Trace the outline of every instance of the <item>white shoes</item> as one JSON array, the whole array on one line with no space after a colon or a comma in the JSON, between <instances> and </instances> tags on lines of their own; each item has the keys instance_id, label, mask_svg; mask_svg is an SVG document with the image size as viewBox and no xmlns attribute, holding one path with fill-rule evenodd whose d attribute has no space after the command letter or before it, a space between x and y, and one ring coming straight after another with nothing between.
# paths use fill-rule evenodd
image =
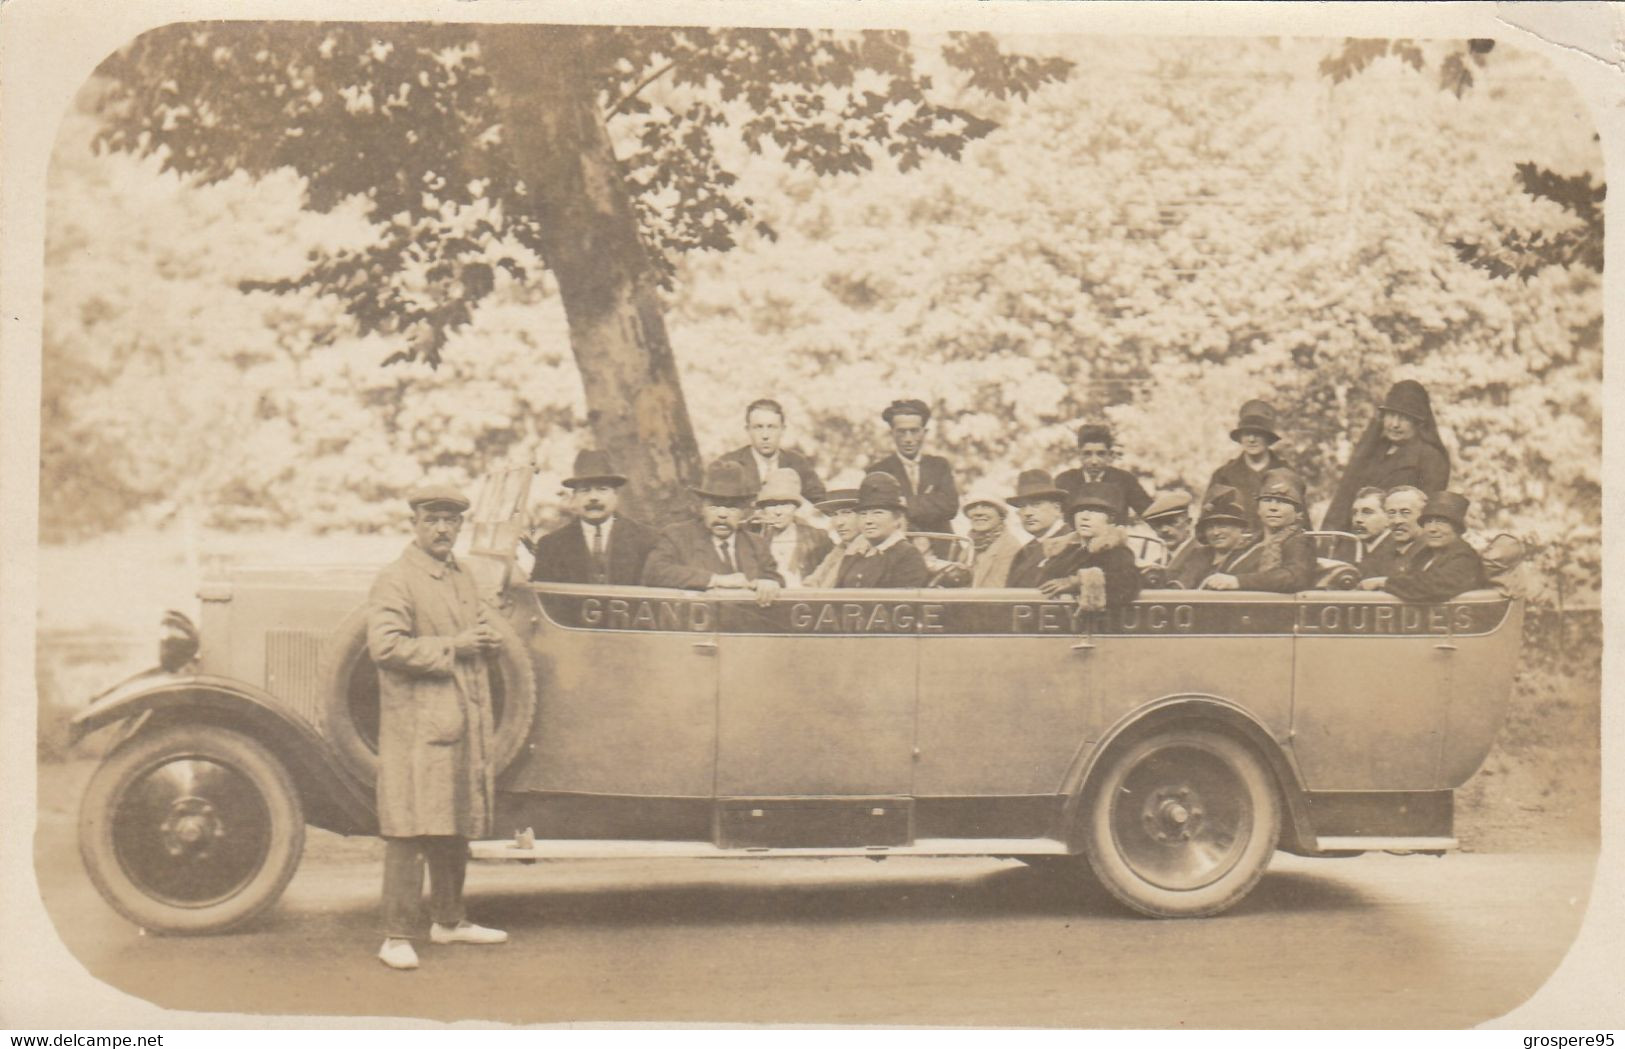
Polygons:
<instances>
[{"instance_id":1,"label":"white shoes","mask_svg":"<svg viewBox=\"0 0 1625 1049\"><path fill-rule=\"evenodd\" d=\"M484 927L464 920L453 928L436 923L431 925L430 934L431 942L438 945L459 944L489 945L505 943L509 936L505 931Z\"/></svg>"},{"instance_id":2,"label":"white shoes","mask_svg":"<svg viewBox=\"0 0 1625 1049\"><path fill-rule=\"evenodd\" d=\"M408 939L390 938L385 940L378 953L378 958L388 967L399 970L412 970L418 967L419 961L412 943Z\"/></svg>"}]
</instances>

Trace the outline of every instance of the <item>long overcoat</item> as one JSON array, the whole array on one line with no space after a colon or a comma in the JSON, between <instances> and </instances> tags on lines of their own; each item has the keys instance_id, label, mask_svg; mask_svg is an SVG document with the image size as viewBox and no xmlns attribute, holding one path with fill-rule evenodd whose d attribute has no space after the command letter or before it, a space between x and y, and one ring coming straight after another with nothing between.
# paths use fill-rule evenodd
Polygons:
<instances>
[{"instance_id":1,"label":"long overcoat","mask_svg":"<svg viewBox=\"0 0 1625 1049\"><path fill-rule=\"evenodd\" d=\"M378 668L380 687L379 768L376 789L380 834L385 837L444 835L475 839L487 836L491 828L494 787L490 760L492 723L487 656L456 658L453 637L477 625L480 603L471 573L453 560L439 561L414 543L376 578L369 596L368 649Z\"/></svg>"}]
</instances>

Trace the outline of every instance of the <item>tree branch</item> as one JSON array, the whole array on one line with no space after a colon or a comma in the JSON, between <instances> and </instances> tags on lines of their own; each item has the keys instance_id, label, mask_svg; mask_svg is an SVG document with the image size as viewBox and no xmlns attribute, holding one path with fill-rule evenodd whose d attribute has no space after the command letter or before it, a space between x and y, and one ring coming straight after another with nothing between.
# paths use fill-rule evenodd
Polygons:
<instances>
[{"instance_id":1,"label":"tree branch","mask_svg":"<svg viewBox=\"0 0 1625 1049\"><path fill-rule=\"evenodd\" d=\"M624 95L612 106L606 111L605 120L607 121L620 113L624 107L647 87L675 67L677 60L673 59L639 83Z\"/></svg>"}]
</instances>

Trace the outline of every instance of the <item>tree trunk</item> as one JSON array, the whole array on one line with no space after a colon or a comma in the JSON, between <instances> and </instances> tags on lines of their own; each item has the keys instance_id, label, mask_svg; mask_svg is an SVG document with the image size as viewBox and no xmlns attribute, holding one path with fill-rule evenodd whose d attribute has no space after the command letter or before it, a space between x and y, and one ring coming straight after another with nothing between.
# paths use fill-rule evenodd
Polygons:
<instances>
[{"instance_id":1,"label":"tree trunk","mask_svg":"<svg viewBox=\"0 0 1625 1049\"><path fill-rule=\"evenodd\" d=\"M630 479L627 501L659 525L686 511L690 505L684 485L699 478L700 457L630 196L623 182L596 93L591 69L593 29L582 27L492 25L479 28L478 39L504 118L504 134L542 231L544 260L558 283L595 441Z\"/></svg>"}]
</instances>

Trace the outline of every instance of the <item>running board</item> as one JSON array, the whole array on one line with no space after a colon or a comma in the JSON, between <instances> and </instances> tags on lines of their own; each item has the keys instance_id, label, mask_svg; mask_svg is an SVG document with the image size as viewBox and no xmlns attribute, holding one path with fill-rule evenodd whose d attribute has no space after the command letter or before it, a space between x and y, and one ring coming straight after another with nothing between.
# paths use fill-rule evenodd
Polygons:
<instances>
[{"instance_id":1,"label":"running board","mask_svg":"<svg viewBox=\"0 0 1625 1049\"><path fill-rule=\"evenodd\" d=\"M1063 855L1068 852L1065 842L1047 838L1014 839L923 839L907 845L793 848L774 847L720 848L709 842L682 841L563 839L536 839L533 846L520 845L515 839L477 841L470 843L471 858L482 861L520 861L649 858L703 858L707 859L864 857L881 858L892 856L992 856Z\"/></svg>"},{"instance_id":2,"label":"running board","mask_svg":"<svg viewBox=\"0 0 1625 1049\"><path fill-rule=\"evenodd\" d=\"M1459 848L1459 841L1453 837L1388 837L1336 836L1332 837L1320 837L1316 839L1318 851L1380 851L1423 852L1454 851Z\"/></svg>"}]
</instances>

